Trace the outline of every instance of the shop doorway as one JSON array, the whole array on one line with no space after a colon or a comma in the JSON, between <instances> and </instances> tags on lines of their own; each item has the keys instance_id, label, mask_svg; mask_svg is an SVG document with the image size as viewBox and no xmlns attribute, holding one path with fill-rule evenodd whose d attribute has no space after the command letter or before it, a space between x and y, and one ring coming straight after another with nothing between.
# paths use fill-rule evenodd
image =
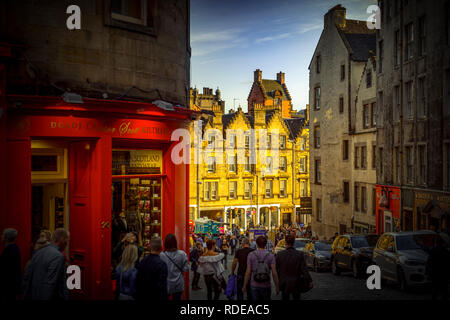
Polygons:
<instances>
[{"instance_id":1,"label":"shop doorway","mask_svg":"<svg viewBox=\"0 0 450 320\"><path fill-rule=\"evenodd\" d=\"M35 248L36 242L39 238L42 231L46 230L52 233L58 228L62 228L69 229L68 208L68 145L62 142L41 140L33 140L31 143L31 201L31 253Z\"/></svg>"},{"instance_id":2,"label":"shop doorway","mask_svg":"<svg viewBox=\"0 0 450 320\"><path fill-rule=\"evenodd\" d=\"M42 230L47 230L53 233L55 229L60 228L68 229L67 190L67 183L34 183L32 186L32 243L35 244Z\"/></svg>"}]
</instances>

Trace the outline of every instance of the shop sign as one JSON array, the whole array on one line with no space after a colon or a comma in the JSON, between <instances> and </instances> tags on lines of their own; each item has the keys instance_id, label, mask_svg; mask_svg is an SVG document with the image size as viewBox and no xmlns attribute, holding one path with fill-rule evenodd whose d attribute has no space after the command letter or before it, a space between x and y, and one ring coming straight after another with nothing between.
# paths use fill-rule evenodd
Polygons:
<instances>
[{"instance_id":1,"label":"shop sign","mask_svg":"<svg viewBox=\"0 0 450 320\"><path fill-rule=\"evenodd\" d=\"M158 150L130 150L130 162L129 164L130 168L161 168L162 164L162 151Z\"/></svg>"},{"instance_id":2,"label":"shop sign","mask_svg":"<svg viewBox=\"0 0 450 320\"><path fill-rule=\"evenodd\" d=\"M312 198L310 197L300 197L300 204L302 208L312 208Z\"/></svg>"}]
</instances>

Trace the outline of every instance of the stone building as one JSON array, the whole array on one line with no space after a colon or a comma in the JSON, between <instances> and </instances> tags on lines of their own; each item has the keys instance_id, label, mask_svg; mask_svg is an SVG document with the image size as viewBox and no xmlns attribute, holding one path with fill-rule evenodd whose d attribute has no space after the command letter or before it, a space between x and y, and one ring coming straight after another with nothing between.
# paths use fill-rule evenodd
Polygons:
<instances>
[{"instance_id":1,"label":"stone building","mask_svg":"<svg viewBox=\"0 0 450 320\"><path fill-rule=\"evenodd\" d=\"M199 93L198 88L190 88L190 105L194 110L210 111L212 112L218 106L221 110L222 113L225 112L225 101L221 100L221 93L218 87L216 90L214 95L213 93L213 89L204 87L203 89L203 93Z\"/></svg>"},{"instance_id":2,"label":"stone building","mask_svg":"<svg viewBox=\"0 0 450 320\"><path fill-rule=\"evenodd\" d=\"M229 228L234 225L244 229L248 226L260 224L269 228L294 222L310 221L300 214L309 214L311 210L309 205L310 201L308 158L308 122L306 117L285 118L281 115L283 107L290 112L292 107L287 99L287 89L275 80L258 80L256 76L261 74L261 70L256 70L254 83L249 96L249 113L244 113L241 108L224 113L223 104L214 103L201 108L203 124L201 134L203 139L201 143L202 159L198 165L194 161L198 155L195 146L198 136L194 135L195 125L191 125L191 160L190 181L199 181L198 185L190 183L190 219L194 220L200 217L205 217L227 223ZM270 86L279 92L269 96L260 101L254 98L257 90L263 96L260 85L264 81L278 83ZM273 100L279 96L285 96L287 100L278 104L273 105ZM223 148L223 154L215 150L208 152L208 147ZM269 143L265 136L261 135L259 130L267 130L269 137ZM212 95L212 90L205 88L203 97ZM195 90L191 90L191 102L195 101ZM278 171L274 164L278 155ZM255 130L254 141L251 133L251 129ZM253 141L257 150L252 151ZM279 134L278 142L275 137L275 133ZM275 153L275 147L279 147L279 151ZM264 154L260 155L259 150L263 150ZM239 161L240 152L243 160ZM250 160L255 155L255 161ZM295 209L302 208L301 212ZM199 191L197 196L197 185Z\"/></svg>"},{"instance_id":3,"label":"stone building","mask_svg":"<svg viewBox=\"0 0 450 320\"><path fill-rule=\"evenodd\" d=\"M374 217L372 213L373 196L372 185L375 181L375 171L370 163L375 140L373 125L364 126L363 111L367 106L373 110L375 84L367 89L363 73L373 71L373 63L369 63L370 54L376 51L375 30L369 30L365 21L350 20L346 18L346 9L339 4L328 11L324 17L324 27L309 66L310 74L309 82L310 127L311 190L313 211L312 228L313 234L329 238L336 232L341 233L352 231L370 231L374 225Z\"/></svg>"},{"instance_id":4,"label":"stone building","mask_svg":"<svg viewBox=\"0 0 450 320\"><path fill-rule=\"evenodd\" d=\"M378 153L377 170L377 232L384 232L392 230L411 230L424 229L449 230L450 196L450 56L449 50L450 38L449 26L450 6L448 1L441 0L431 1L380 1L381 11L381 28L377 33L377 97L380 119L378 123L377 142Z\"/></svg>"},{"instance_id":5,"label":"stone building","mask_svg":"<svg viewBox=\"0 0 450 320\"><path fill-rule=\"evenodd\" d=\"M164 100L176 104L188 106L190 61L191 53L189 35L189 1L135 0L75 0L70 2L66 1L48 1L44 3L17 1L2 1L0 7L2 14L0 30L3 40L16 45L17 62L8 69L8 92L47 95L60 95L65 91L75 92L86 97L106 99L124 99L142 101ZM66 12L68 5L79 5L81 12L81 30L67 30L66 20L69 16Z\"/></svg>"},{"instance_id":6,"label":"stone building","mask_svg":"<svg viewBox=\"0 0 450 320\"><path fill-rule=\"evenodd\" d=\"M69 292L70 297L76 299L114 299L115 269L122 253L114 249L130 231L135 233L137 243L143 248L142 256L149 253L151 239L175 233L180 249L189 253L188 216L189 165L172 161L171 151L179 142L170 140L173 131L186 128L196 113L189 109L190 65L190 0L114 0L26 1L0 0L0 230L11 227L18 230L17 244L21 251L22 273L43 228L53 232L59 227L70 231L70 240L64 252L68 262L80 269L80 285ZM69 30L66 21L79 10L80 29ZM184 298L189 294L189 280L186 276Z\"/></svg>"}]
</instances>

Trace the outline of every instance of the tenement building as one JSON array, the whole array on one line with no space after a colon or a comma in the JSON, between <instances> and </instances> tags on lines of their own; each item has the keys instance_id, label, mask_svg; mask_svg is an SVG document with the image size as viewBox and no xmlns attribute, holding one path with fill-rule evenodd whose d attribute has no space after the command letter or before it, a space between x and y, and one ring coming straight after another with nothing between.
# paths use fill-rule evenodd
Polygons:
<instances>
[{"instance_id":1,"label":"tenement building","mask_svg":"<svg viewBox=\"0 0 450 320\"><path fill-rule=\"evenodd\" d=\"M190 205L190 221L204 217L223 222L227 228L237 227L244 229L250 226L260 225L272 229L283 224L290 224L294 222L308 224L311 211L310 203L308 145L308 118L300 116L291 119L292 103L284 81L284 74L280 72L275 80L262 79L262 72L258 69L254 73L254 81L248 99L248 113L244 113L240 106L237 110L230 109L226 114L218 90L214 96L211 89L205 87L201 96L195 89L191 90L191 108L199 108L202 115L202 127L191 126ZM267 134L262 134L259 130L267 130ZM197 143L201 146L197 151L195 147Z\"/></svg>"},{"instance_id":2,"label":"tenement building","mask_svg":"<svg viewBox=\"0 0 450 320\"><path fill-rule=\"evenodd\" d=\"M375 87L376 45L375 31L368 29L366 21L361 21L346 19L346 9L339 4L328 11L324 17L324 28L309 65L310 77L309 81L310 85L309 98L310 104L310 145L309 150L311 162L311 187L313 214L312 229L314 235L329 238L336 233L355 232L369 232L375 230L374 199L374 190L376 174L374 163L374 154L376 139L376 128L377 116Z\"/></svg>"},{"instance_id":3,"label":"tenement building","mask_svg":"<svg viewBox=\"0 0 450 320\"><path fill-rule=\"evenodd\" d=\"M377 231L432 229L439 231L448 231L450 223L450 57L449 47L450 43L449 23L450 5L448 1L441 0L431 1L411 1L381 1L381 28L377 33L377 100L380 115L377 136Z\"/></svg>"}]
</instances>

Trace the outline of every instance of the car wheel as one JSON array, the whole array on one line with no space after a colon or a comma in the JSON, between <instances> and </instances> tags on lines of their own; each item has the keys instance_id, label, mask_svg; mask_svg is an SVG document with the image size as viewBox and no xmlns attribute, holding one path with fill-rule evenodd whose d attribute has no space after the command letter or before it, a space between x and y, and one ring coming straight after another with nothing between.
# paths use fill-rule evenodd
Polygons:
<instances>
[{"instance_id":1,"label":"car wheel","mask_svg":"<svg viewBox=\"0 0 450 320\"><path fill-rule=\"evenodd\" d=\"M397 276L398 286L400 290L404 292L408 290L408 287L406 282L406 278L403 270L399 267L397 271Z\"/></svg>"},{"instance_id":2,"label":"car wheel","mask_svg":"<svg viewBox=\"0 0 450 320\"><path fill-rule=\"evenodd\" d=\"M360 272L357 265L355 260L353 260L352 263L352 269L353 277L355 278L359 278L360 274Z\"/></svg>"},{"instance_id":3,"label":"car wheel","mask_svg":"<svg viewBox=\"0 0 450 320\"><path fill-rule=\"evenodd\" d=\"M319 271L318 263L317 260L314 260L313 267L314 272L318 273Z\"/></svg>"},{"instance_id":4,"label":"car wheel","mask_svg":"<svg viewBox=\"0 0 450 320\"><path fill-rule=\"evenodd\" d=\"M339 275L340 273L339 267L337 265L336 259L333 259L332 262L332 273L335 275Z\"/></svg>"}]
</instances>

